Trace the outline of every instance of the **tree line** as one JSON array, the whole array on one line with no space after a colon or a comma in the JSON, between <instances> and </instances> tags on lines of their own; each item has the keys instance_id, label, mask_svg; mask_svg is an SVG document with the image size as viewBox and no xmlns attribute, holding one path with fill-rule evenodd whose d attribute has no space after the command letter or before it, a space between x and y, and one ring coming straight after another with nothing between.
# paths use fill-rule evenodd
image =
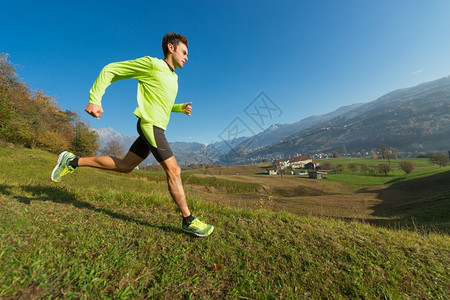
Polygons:
<instances>
[{"instance_id":1,"label":"tree line","mask_svg":"<svg viewBox=\"0 0 450 300\"><path fill-rule=\"evenodd\" d=\"M45 94L41 90L34 91L29 88L26 83L20 80L16 71L16 66L9 61L7 54L0 53L0 141L29 148L37 148L54 153L58 153L64 150L69 150L80 156L93 156L99 149L98 136L95 131L90 130L89 126L84 123L76 113L69 110L62 110L58 105L55 99Z\"/></svg>"}]
</instances>

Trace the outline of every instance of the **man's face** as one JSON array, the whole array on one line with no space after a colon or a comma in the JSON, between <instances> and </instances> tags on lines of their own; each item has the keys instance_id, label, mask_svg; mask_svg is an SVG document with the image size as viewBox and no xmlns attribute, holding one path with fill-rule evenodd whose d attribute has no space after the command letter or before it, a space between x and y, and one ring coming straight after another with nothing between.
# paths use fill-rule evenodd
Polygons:
<instances>
[{"instance_id":1,"label":"man's face","mask_svg":"<svg viewBox=\"0 0 450 300\"><path fill-rule=\"evenodd\" d=\"M174 68L183 68L185 62L188 61L188 50L186 45L180 42L179 42L176 48L176 50L174 50L172 57L173 65L174 63ZM172 44L169 44L169 49L171 48L170 45Z\"/></svg>"}]
</instances>

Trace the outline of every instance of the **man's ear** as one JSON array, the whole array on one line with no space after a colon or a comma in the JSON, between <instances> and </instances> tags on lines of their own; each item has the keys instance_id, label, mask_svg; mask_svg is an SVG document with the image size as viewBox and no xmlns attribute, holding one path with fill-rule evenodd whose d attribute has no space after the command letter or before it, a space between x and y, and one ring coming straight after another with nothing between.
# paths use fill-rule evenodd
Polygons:
<instances>
[{"instance_id":1,"label":"man's ear","mask_svg":"<svg viewBox=\"0 0 450 300\"><path fill-rule=\"evenodd\" d=\"M168 49L170 53L173 53L174 52L174 48L175 48L173 44L172 43L168 43L167 46Z\"/></svg>"}]
</instances>

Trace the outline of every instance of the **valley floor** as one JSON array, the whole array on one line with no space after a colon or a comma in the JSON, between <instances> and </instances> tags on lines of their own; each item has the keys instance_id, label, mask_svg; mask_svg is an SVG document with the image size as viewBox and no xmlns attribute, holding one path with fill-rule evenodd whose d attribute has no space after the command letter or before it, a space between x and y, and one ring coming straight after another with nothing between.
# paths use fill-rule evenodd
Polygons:
<instances>
[{"instance_id":1,"label":"valley floor","mask_svg":"<svg viewBox=\"0 0 450 300\"><path fill-rule=\"evenodd\" d=\"M448 208L444 208L443 212L435 215L429 211L441 206L446 207L450 206L450 167L434 167L435 174L430 177L424 177L414 178L396 183L402 176L377 176L377 182L368 184L363 182L351 183L335 179L346 175L328 175L326 179L318 180L298 175L266 175L261 172L262 166L237 166L228 168L212 168L205 171L186 171L191 176L204 178L206 184L209 178L219 178L226 181L256 184L260 186L258 192L248 193L230 193L226 188L214 187L203 185L190 184L190 176L185 181L186 187L202 192L202 198L224 205L232 205L242 208L263 208L275 211L286 211L303 216L318 216L354 220L391 227L405 226L409 227L420 225L433 230L450 231L450 223L444 212L450 212ZM352 174L347 176L362 177L369 177L369 175ZM425 216L417 211L426 208ZM398 169L396 174L402 174Z\"/></svg>"}]
</instances>

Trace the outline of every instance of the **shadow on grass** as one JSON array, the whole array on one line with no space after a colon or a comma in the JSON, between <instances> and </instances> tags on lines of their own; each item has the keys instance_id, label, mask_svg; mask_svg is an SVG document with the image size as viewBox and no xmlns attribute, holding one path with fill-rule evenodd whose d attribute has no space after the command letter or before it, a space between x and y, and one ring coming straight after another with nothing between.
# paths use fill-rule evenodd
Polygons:
<instances>
[{"instance_id":1,"label":"shadow on grass","mask_svg":"<svg viewBox=\"0 0 450 300\"><path fill-rule=\"evenodd\" d=\"M395 181L388 187L379 191L377 197L381 202L371 207L373 211L372 215L375 217L390 218L381 220L377 219L365 220L367 222L377 225L389 227L405 226L411 228L428 231L438 231L450 234L450 171L448 171L425 177L396 182Z\"/></svg>"},{"instance_id":2,"label":"shadow on grass","mask_svg":"<svg viewBox=\"0 0 450 300\"><path fill-rule=\"evenodd\" d=\"M394 183L403 181L405 178L406 177L398 177L396 178L395 178L386 182L386 184L392 184Z\"/></svg>"},{"instance_id":3,"label":"shadow on grass","mask_svg":"<svg viewBox=\"0 0 450 300\"><path fill-rule=\"evenodd\" d=\"M11 195L11 189L8 185L2 184L0 184L0 193L4 195Z\"/></svg>"},{"instance_id":4,"label":"shadow on grass","mask_svg":"<svg viewBox=\"0 0 450 300\"><path fill-rule=\"evenodd\" d=\"M25 204L29 204L33 201L51 201L55 203L68 204L80 209L88 209L98 213L104 214L116 219L154 228L167 232L184 233L181 229L171 226L160 226L149 223L145 221L135 219L127 215L119 213L103 208L99 208L88 202L78 200L74 195L63 188L48 186L39 185L35 186L20 186L21 189L32 194L32 196L14 196L18 201ZM0 186L0 191L5 191L8 193L9 188L6 186Z\"/></svg>"}]
</instances>

